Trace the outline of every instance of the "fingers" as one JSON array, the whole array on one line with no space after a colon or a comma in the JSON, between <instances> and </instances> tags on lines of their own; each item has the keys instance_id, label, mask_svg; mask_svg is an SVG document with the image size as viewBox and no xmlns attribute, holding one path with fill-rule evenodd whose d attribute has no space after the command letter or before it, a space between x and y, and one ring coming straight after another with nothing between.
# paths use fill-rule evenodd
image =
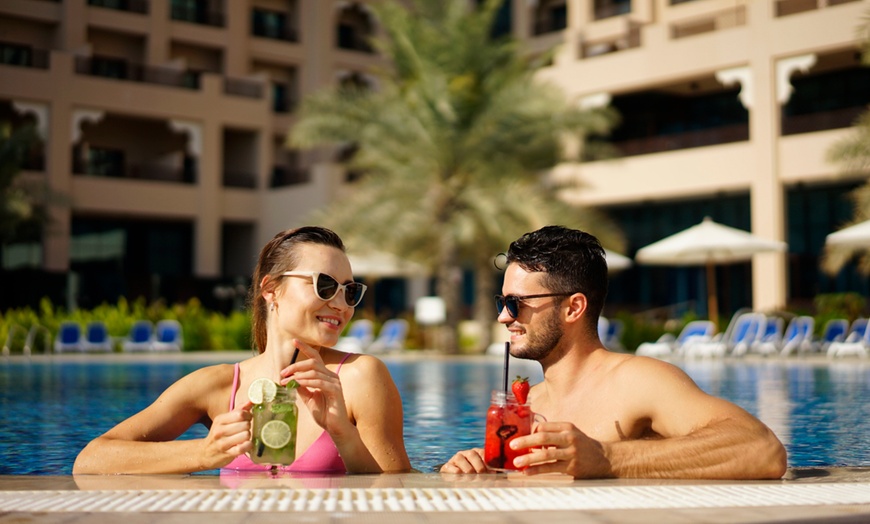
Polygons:
<instances>
[{"instance_id":1,"label":"fingers","mask_svg":"<svg viewBox=\"0 0 870 524\"><path fill-rule=\"evenodd\" d=\"M443 473L483 473L488 471L482 456L482 449L477 448L459 452L439 470Z\"/></svg>"}]
</instances>

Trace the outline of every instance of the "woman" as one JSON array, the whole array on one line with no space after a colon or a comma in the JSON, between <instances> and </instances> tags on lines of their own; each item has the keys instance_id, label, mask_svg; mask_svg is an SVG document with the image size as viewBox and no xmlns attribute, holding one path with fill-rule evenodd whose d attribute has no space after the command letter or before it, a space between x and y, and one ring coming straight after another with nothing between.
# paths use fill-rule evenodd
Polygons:
<instances>
[{"instance_id":1,"label":"woman","mask_svg":"<svg viewBox=\"0 0 870 524\"><path fill-rule=\"evenodd\" d=\"M352 281L352 271L341 240L333 231L319 227L304 227L279 233L262 249L252 281L251 296L253 338L258 355L234 365L216 365L196 370L169 387L154 403L89 443L77 457L72 473L184 473L228 467L232 469L260 469L245 454L251 451L251 406L247 393L250 383L264 376L284 385L292 379L298 381L297 402L299 409L296 461L287 471L362 473L411 470L403 441L401 399L385 365L375 357L344 353L331 348L351 318L366 286ZM199 421L210 429L205 439L174 440Z\"/></svg>"}]
</instances>

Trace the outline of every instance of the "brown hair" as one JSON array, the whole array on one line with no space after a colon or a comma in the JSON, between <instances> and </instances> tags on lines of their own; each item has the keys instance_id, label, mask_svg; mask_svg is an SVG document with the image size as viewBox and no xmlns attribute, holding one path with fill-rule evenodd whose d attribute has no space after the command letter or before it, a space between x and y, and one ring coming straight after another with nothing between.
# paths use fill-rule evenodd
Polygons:
<instances>
[{"instance_id":1,"label":"brown hair","mask_svg":"<svg viewBox=\"0 0 870 524\"><path fill-rule=\"evenodd\" d=\"M267 339L267 325L268 305L262 295L261 283L266 275L270 276L267 287L274 286L283 272L292 270L299 265L298 245L307 243L318 244L334 247L344 252L345 248L343 242L337 234L327 228L316 226L306 226L280 232L262 248L258 258L258 262L253 274L248 300L252 315L252 337L254 350L261 354L265 351Z\"/></svg>"}]
</instances>

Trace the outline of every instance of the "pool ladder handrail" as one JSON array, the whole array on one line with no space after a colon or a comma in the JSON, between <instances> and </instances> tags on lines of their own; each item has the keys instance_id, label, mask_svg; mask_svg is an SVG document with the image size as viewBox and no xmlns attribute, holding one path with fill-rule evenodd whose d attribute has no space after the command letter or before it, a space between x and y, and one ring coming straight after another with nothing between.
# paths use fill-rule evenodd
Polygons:
<instances>
[{"instance_id":1,"label":"pool ladder handrail","mask_svg":"<svg viewBox=\"0 0 870 524\"><path fill-rule=\"evenodd\" d=\"M44 348L44 353L47 354L51 352L52 348L51 344L52 340L52 335L49 329L39 324L34 324L30 329L26 338L23 349L23 353L27 356L31 356L33 345L39 332L43 332Z\"/></svg>"},{"instance_id":2,"label":"pool ladder handrail","mask_svg":"<svg viewBox=\"0 0 870 524\"><path fill-rule=\"evenodd\" d=\"M45 347L45 353L51 352L51 345L52 335L49 329L38 324L34 324L27 332L24 345L22 349L24 355L29 357L32 353L32 349L37 336L41 332L43 332ZM2 356L9 356L11 353L12 342L17 331L24 331L24 327L18 324L13 323L10 327L6 339L2 348Z\"/></svg>"},{"instance_id":3,"label":"pool ladder handrail","mask_svg":"<svg viewBox=\"0 0 870 524\"><path fill-rule=\"evenodd\" d=\"M9 356L11 352L11 344L17 330L24 331L24 327L16 323L12 323L9 328L6 339L2 348L2 356Z\"/></svg>"}]
</instances>

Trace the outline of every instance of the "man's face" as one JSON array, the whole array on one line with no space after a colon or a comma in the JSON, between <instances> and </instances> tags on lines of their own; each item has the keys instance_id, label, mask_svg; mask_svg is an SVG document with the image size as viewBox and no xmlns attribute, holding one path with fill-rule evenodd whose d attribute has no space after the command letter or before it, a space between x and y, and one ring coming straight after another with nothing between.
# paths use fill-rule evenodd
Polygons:
<instances>
[{"instance_id":1,"label":"man's face","mask_svg":"<svg viewBox=\"0 0 870 524\"><path fill-rule=\"evenodd\" d=\"M506 306L499 315L498 322L505 324L510 333L511 355L519 358L540 361L549 355L561 340L563 334L559 304L566 298L558 296L525 299L518 302L518 315L513 319ZM517 296L547 294L553 292L541 284L544 275L539 272L527 272L516 264L510 264L506 270L502 292L504 296Z\"/></svg>"}]
</instances>

